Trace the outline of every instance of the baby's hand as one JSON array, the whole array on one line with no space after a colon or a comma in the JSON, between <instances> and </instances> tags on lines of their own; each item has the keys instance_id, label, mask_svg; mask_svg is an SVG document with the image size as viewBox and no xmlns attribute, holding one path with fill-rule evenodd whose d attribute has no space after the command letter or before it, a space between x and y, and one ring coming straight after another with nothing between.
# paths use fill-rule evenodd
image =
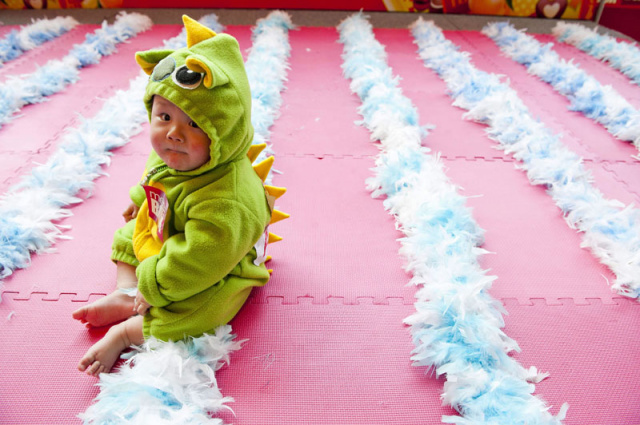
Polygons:
<instances>
[{"instance_id":1,"label":"baby's hand","mask_svg":"<svg viewBox=\"0 0 640 425\"><path fill-rule=\"evenodd\" d=\"M133 310L139 314L144 316L150 307L150 306L146 301L143 295L138 291L135 298Z\"/></svg>"},{"instance_id":2,"label":"baby's hand","mask_svg":"<svg viewBox=\"0 0 640 425\"><path fill-rule=\"evenodd\" d=\"M139 207L133 203L132 202L122 214L125 220L125 222L129 222L131 220L136 218L139 210Z\"/></svg>"}]
</instances>

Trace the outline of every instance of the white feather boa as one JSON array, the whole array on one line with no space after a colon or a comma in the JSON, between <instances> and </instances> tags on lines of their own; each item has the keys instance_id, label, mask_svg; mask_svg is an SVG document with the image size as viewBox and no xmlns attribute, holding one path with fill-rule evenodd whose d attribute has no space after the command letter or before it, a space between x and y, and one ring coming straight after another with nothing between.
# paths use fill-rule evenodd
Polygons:
<instances>
[{"instance_id":1,"label":"white feather boa","mask_svg":"<svg viewBox=\"0 0 640 425\"><path fill-rule=\"evenodd\" d=\"M134 354L116 373L100 375L100 392L95 403L79 416L87 424L172 425L176 424L221 425L224 421L210 416L225 409L232 410L225 404L234 400L229 397L224 397L218 388L215 373L225 364L230 362L230 353L241 348L243 341L235 341L235 335L231 335L231 326L225 325L216 329L215 334L177 342L163 342L152 338L141 347L135 347Z\"/></svg>"},{"instance_id":2,"label":"white feather boa","mask_svg":"<svg viewBox=\"0 0 640 425\"><path fill-rule=\"evenodd\" d=\"M56 222L71 215L68 207L84 200L79 195L89 196L95 179L104 173L102 166L110 163L110 150L128 143L131 137L141 131L141 124L148 119L141 101L147 79L142 75L131 81L128 91L119 91L105 102L102 108L93 118L83 121L80 126L65 133L57 149L44 164L36 166L15 186L0 197L0 279L10 275L15 269L28 267L32 253L46 253L56 241L65 237L61 231L66 228Z\"/></svg>"},{"instance_id":3,"label":"white feather boa","mask_svg":"<svg viewBox=\"0 0 640 425\"><path fill-rule=\"evenodd\" d=\"M103 56L109 55L117 51L116 45L130 39L138 33L151 28L152 22L147 16L136 13L130 13L120 12L113 25L108 25L105 20L101 28L86 37L86 41L73 47L65 57L59 60L51 60L31 74L19 76L10 76L7 81L0 85L0 127L12 120L13 116L25 105L42 102L49 96L64 90L67 86L76 82L79 78L79 69L91 64L97 64Z\"/></svg>"},{"instance_id":4,"label":"white feather boa","mask_svg":"<svg viewBox=\"0 0 640 425\"><path fill-rule=\"evenodd\" d=\"M640 85L640 49L637 43L625 42L618 42L615 38L605 34L598 34L595 28L591 30L582 25L559 21L552 30L552 34L560 41L570 44L598 59L606 62L612 67L626 75L633 82L637 85Z\"/></svg>"},{"instance_id":5,"label":"white feather boa","mask_svg":"<svg viewBox=\"0 0 640 425\"><path fill-rule=\"evenodd\" d=\"M498 76L480 71L472 65L467 54L459 52L435 24L420 19L412 25L412 31L425 65L437 72L446 83L454 100L453 104L468 111L464 117L486 124L489 137L498 142L500 148L522 162L531 183L535 185L544 185L562 212L569 226L583 232L583 247L588 247L597 258L617 275L612 288L623 295L635 298L640 297L640 211L632 206L627 206L616 200L607 199L592 183L591 174L584 168L582 159L563 144L558 137L532 116L515 91L506 83L501 82Z\"/></svg>"},{"instance_id":6,"label":"white feather boa","mask_svg":"<svg viewBox=\"0 0 640 425\"><path fill-rule=\"evenodd\" d=\"M552 43L542 45L533 37L515 29L512 25L506 22L488 24L482 31L486 35L496 42L507 56L527 67L528 72L539 77L544 81L548 83L557 91L568 98L571 102L570 109L580 112L602 125L613 135L621 140L632 142L640 151L640 111L636 110L627 100L610 86L602 86L597 80L574 64L561 58L552 48Z\"/></svg>"},{"instance_id":7,"label":"white feather boa","mask_svg":"<svg viewBox=\"0 0 640 425\"><path fill-rule=\"evenodd\" d=\"M31 24L23 26L18 30L13 30L3 37L0 41L0 65L5 62L15 59L28 51L33 49L47 41L54 39L74 28L79 23L73 18L69 16L67 17L58 17L51 19L42 19L34 20Z\"/></svg>"},{"instance_id":8,"label":"white feather boa","mask_svg":"<svg viewBox=\"0 0 640 425\"><path fill-rule=\"evenodd\" d=\"M267 148L262 151L255 162L258 163L267 157L273 155L272 147L268 142L270 138L270 128L279 115L282 102L281 93L284 89L289 67L288 62L291 48L288 37L288 33L294 26L289 15L281 11L273 11L266 18L258 20L252 34L253 43L246 61L245 66L251 89L252 103L252 123L254 127L254 139L251 144L267 143ZM275 170L271 168L265 183L270 184Z\"/></svg>"},{"instance_id":9,"label":"white feather boa","mask_svg":"<svg viewBox=\"0 0 640 425\"><path fill-rule=\"evenodd\" d=\"M547 376L537 372L535 366L527 371L507 354L518 349L517 343L502 332L504 307L487 293L494 278L479 266L478 257L486 252L480 246L483 241L483 231L473 219L464 199L446 176L438 156L429 155L429 149L420 145L425 131L417 125L419 118L415 108L402 93L387 63L383 46L376 40L369 23L361 14L354 14L339 25L340 41L344 44L343 69L346 76L352 80L351 88L363 101L359 110L373 140L379 140L381 152L376 160L375 177L369 179L367 183L374 196L386 195L385 206L396 218L397 226L407 235L402 240L401 252L407 259L407 268L414 275L410 282L418 286L416 312L404 321L410 325L416 347L412 355L415 365L435 368L437 375L446 374L443 400L460 412L463 416L444 416L443 422L461 424L493 423L498 424L559 424L567 409L565 404L556 418L550 415L543 401L532 395L535 386L526 381L537 382Z\"/></svg>"}]
</instances>

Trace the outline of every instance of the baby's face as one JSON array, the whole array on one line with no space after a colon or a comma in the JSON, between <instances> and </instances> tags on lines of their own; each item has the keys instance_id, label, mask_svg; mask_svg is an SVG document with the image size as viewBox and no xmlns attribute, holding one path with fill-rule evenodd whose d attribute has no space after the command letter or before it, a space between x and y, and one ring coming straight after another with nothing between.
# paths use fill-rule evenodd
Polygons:
<instances>
[{"instance_id":1,"label":"baby's face","mask_svg":"<svg viewBox=\"0 0 640 425\"><path fill-rule=\"evenodd\" d=\"M193 170L205 164L210 159L210 140L207 134L195 124L188 115L177 106L163 97L155 95L153 101L151 120L151 143L154 150L169 167L179 171L188 171Z\"/></svg>"}]
</instances>

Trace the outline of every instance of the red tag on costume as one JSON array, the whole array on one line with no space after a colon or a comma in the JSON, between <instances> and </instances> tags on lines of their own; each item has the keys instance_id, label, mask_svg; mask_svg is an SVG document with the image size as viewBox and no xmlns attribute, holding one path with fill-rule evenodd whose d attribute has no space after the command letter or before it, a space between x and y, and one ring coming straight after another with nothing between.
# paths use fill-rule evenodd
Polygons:
<instances>
[{"instance_id":1,"label":"red tag on costume","mask_svg":"<svg viewBox=\"0 0 640 425\"><path fill-rule=\"evenodd\" d=\"M155 187L143 185L145 191L148 205L149 217L157 224L157 235L160 241L164 242L163 237L163 231L166 217L169 206L169 203L165 193L160 189Z\"/></svg>"}]
</instances>

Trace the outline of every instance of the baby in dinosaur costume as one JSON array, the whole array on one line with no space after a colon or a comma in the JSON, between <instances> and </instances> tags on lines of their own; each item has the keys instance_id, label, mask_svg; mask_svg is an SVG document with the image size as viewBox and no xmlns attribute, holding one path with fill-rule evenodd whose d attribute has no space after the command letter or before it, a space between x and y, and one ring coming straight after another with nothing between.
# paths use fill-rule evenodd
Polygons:
<instances>
[{"instance_id":1,"label":"baby in dinosaur costume","mask_svg":"<svg viewBox=\"0 0 640 425\"><path fill-rule=\"evenodd\" d=\"M173 51L163 50L136 53L136 60L150 76L144 98L150 120L152 151L148 159L142 181L130 190L136 216L115 233L111 258L117 265L117 289L111 294L72 313L75 318L91 326L102 326L118 322L81 359L78 369L92 375L110 371L122 351L131 345L138 345L151 336L165 341L201 336L230 321L244 304L253 287L266 285L270 274L263 264L266 229L272 214L273 198L267 193L248 156L253 136L250 89L237 41L229 35L217 34L184 15L183 19L187 33L187 47Z\"/></svg>"}]
</instances>

